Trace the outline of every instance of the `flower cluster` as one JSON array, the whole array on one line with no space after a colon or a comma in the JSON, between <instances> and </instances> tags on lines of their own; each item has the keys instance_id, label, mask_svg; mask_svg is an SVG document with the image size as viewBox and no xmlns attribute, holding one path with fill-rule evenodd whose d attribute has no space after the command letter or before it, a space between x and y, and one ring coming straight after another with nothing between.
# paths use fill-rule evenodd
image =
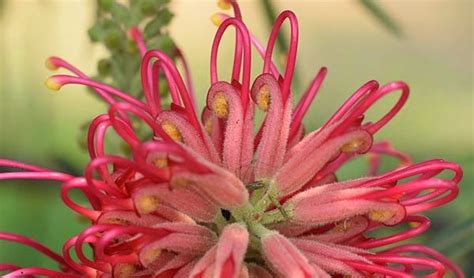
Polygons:
<instances>
[{"instance_id":1,"label":"flower cluster","mask_svg":"<svg viewBox=\"0 0 474 278\"><path fill-rule=\"evenodd\" d=\"M407 100L409 89L403 81L380 85L375 80L365 83L318 129L306 134L302 120L325 78L327 70L322 67L296 106L292 106L291 87L297 53L298 25L296 16L289 10L278 15L265 48L250 32L243 21L239 7L234 1L221 1L221 5L233 8L234 16L218 13L212 19L219 26L212 47L210 69L211 83L200 119L197 115L189 74L183 79L173 61L160 50L147 50L138 28L129 31L142 53L141 73L144 101L107 85L95 81L60 58L52 57L47 60L48 68L69 70L74 75L54 75L47 80L47 87L56 90L67 84L81 84L93 88L110 106L108 113L97 117L90 124L88 135L89 162L81 178L22 163L2 160L0 165L19 168L25 171L1 173L0 179L48 179L62 182L61 198L68 207L91 221L91 225L64 244L61 255L30 239L7 233L0 233L0 238L28 245L59 263L60 270L0 264L0 269L9 273L4 276L43 275L54 277L338 277L346 276L411 277L422 275L441 277L449 271L463 277L458 267L433 249L417 244L398 244L427 231L431 221L419 213L446 204L457 196L462 173L459 165L439 159L413 164L407 156L395 150L386 142L373 142L373 136L397 114ZM218 77L217 60L220 41L229 26L236 29L234 59L230 83ZM370 155L370 171L361 179L338 181L337 171L350 160L366 152ZM271 59L278 32L286 20L290 26L290 40L284 72L280 72ZM379 120L367 121L363 115L383 97L393 93L400 93L397 102ZM128 157L107 153L104 144L108 129L112 130L130 147L131 153ZM262 72L251 83L251 49L253 45L264 60ZM380 158L383 154L394 157L401 162L396 169L379 175ZM161 106L159 76L166 78L172 102L168 109ZM81 191L88 200L88 207L76 202L68 196L72 189ZM151 138L141 138L135 131L137 120L150 129ZM256 109L262 110L264 118L256 128ZM382 236L376 232L397 225L391 234ZM92 256L85 253L84 246L91 246Z\"/></svg>"}]
</instances>

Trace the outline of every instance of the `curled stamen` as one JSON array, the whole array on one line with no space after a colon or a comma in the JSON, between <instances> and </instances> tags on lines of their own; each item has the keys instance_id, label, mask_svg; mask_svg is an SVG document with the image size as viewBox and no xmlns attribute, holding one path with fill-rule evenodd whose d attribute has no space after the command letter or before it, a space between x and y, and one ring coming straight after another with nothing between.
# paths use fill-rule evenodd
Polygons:
<instances>
[{"instance_id":1,"label":"curled stamen","mask_svg":"<svg viewBox=\"0 0 474 278\"><path fill-rule=\"evenodd\" d=\"M264 62L263 73L270 73L270 68L273 50L279 32L284 21L287 19L289 20L291 29L290 40L290 44L287 56L286 62L286 66L283 80L282 91L283 100L286 101L289 97L291 88L291 84L293 77L296 62L297 48L299 33L298 21L294 13L290 11L284 11L279 15L274 24L272 30L268 43Z\"/></svg>"},{"instance_id":2,"label":"curled stamen","mask_svg":"<svg viewBox=\"0 0 474 278\"><path fill-rule=\"evenodd\" d=\"M311 104L318 92L327 73L327 69L323 66L318 73L311 83L309 87L298 103L293 114L293 119L291 125L290 138L294 136L297 131L299 126L301 123L303 118L307 112Z\"/></svg>"},{"instance_id":3,"label":"curled stamen","mask_svg":"<svg viewBox=\"0 0 474 278\"><path fill-rule=\"evenodd\" d=\"M398 167L401 168L412 164L411 158L406 154L395 149L391 145L388 141L380 141L382 142L375 143L372 147L368 154L369 156L370 168L367 175L372 176L376 175L379 169L380 165L380 161L381 155L386 155L398 159L400 163Z\"/></svg>"},{"instance_id":4,"label":"curled stamen","mask_svg":"<svg viewBox=\"0 0 474 278\"><path fill-rule=\"evenodd\" d=\"M25 163L9 160L4 159L0 159L0 167L6 167L19 168L27 171L21 172L0 172L0 180L19 179L27 179L48 180L59 181L64 182L74 177L70 175L65 173L58 172L48 169Z\"/></svg>"},{"instance_id":5,"label":"curled stamen","mask_svg":"<svg viewBox=\"0 0 474 278\"><path fill-rule=\"evenodd\" d=\"M374 239L355 244L356 247L367 249L374 248L387 245L405 240L416 236L425 232L429 228L430 224L430 220L423 216L408 216L402 221L410 224L410 229L397 233L393 235Z\"/></svg>"},{"instance_id":6,"label":"curled stamen","mask_svg":"<svg viewBox=\"0 0 474 278\"><path fill-rule=\"evenodd\" d=\"M143 57L145 54L147 50L147 48L143 37L140 31L137 27L131 27L129 30L129 34L136 44L137 45L140 52L141 57Z\"/></svg>"},{"instance_id":7,"label":"curled stamen","mask_svg":"<svg viewBox=\"0 0 474 278\"><path fill-rule=\"evenodd\" d=\"M56 70L59 68L64 68L75 74L80 77L86 79L91 79L91 78L75 67L61 58L52 56L54 57L49 57L46 61L46 67L51 70ZM93 89L97 91L97 92L107 103L111 104L115 103L115 100L106 92L100 89L96 88Z\"/></svg>"},{"instance_id":8,"label":"curled stamen","mask_svg":"<svg viewBox=\"0 0 474 278\"><path fill-rule=\"evenodd\" d=\"M89 209L81 206L72 201L69 197L69 190L76 188L80 189L83 194L93 203L97 203L97 200L92 199L92 196L88 190L88 186L86 180L82 178L78 178L76 179L72 179L64 183L61 189L61 198L66 205L74 211L82 215L87 217L93 221L97 220L101 213L102 212Z\"/></svg>"},{"instance_id":9,"label":"curled stamen","mask_svg":"<svg viewBox=\"0 0 474 278\"><path fill-rule=\"evenodd\" d=\"M190 70L186 59L180 48L176 48L176 56L181 62L181 63L184 73L187 88L191 96L191 99L195 107L196 105L196 98L195 94Z\"/></svg>"},{"instance_id":10,"label":"curled stamen","mask_svg":"<svg viewBox=\"0 0 474 278\"><path fill-rule=\"evenodd\" d=\"M150 63L153 58L156 58L162 61L163 65L169 72L169 76L168 80L172 80L175 82L180 94L182 101L183 101L185 110L189 120L194 126L198 130L202 133L199 123L197 119L194 105L184 82L171 58L167 56L164 52L157 50L149 50L145 55L143 59L141 68L142 84L144 91L151 91L150 86L147 80L148 78L148 68Z\"/></svg>"},{"instance_id":11,"label":"curled stamen","mask_svg":"<svg viewBox=\"0 0 474 278\"><path fill-rule=\"evenodd\" d=\"M137 108L126 103L116 103L110 108L108 113L110 121L114 127L115 131L133 148L139 147L139 141L136 140L136 136L130 135L130 126L125 126L125 129L123 123L117 118L116 114L128 112L132 113L144 121L150 128L153 132L164 140L170 142L172 140L166 132L148 115L141 110Z\"/></svg>"},{"instance_id":12,"label":"curled stamen","mask_svg":"<svg viewBox=\"0 0 474 278\"><path fill-rule=\"evenodd\" d=\"M54 271L49 269L38 267L30 267L26 268L20 268L1 277L8 278L23 277L31 275L35 275L35 276L39 275L49 277L57 277L72 278L76 278L79 276L76 274L70 274L62 272Z\"/></svg>"},{"instance_id":13,"label":"curled stamen","mask_svg":"<svg viewBox=\"0 0 474 278\"><path fill-rule=\"evenodd\" d=\"M368 90L362 90L360 95L357 91L347 103L356 103L344 117L344 119L338 127L333 132L334 135L346 129L365 113L372 105L384 96L399 90L401 91L400 97L393 107L382 117L374 123L370 123L364 128L368 131L373 134L375 133L392 119L402 108L409 96L409 88L404 82L393 82L379 88L378 90L374 91L374 87ZM341 113L338 110L337 114Z\"/></svg>"},{"instance_id":14,"label":"curled stamen","mask_svg":"<svg viewBox=\"0 0 474 278\"><path fill-rule=\"evenodd\" d=\"M433 258L440 262L449 268L457 277L461 278L466 277L460 267L455 264L450 260L436 250L417 244L406 244L408 245L403 245L392 248L383 252L388 253L396 253L394 254L409 252L415 252L425 254L432 258Z\"/></svg>"},{"instance_id":15,"label":"curled stamen","mask_svg":"<svg viewBox=\"0 0 474 278\"><path fill-rule=\"evenodd\" d=\"M53 90L59 90L63 86L69 84L78 84L100 89L101 90L109 94L117 96L121 98L129 103L141 108L145 111L148 111L148 107L144 103L133 97L117 89L107 85L88 79L66 75L53 75L47 79L45 83L47 87Z\"/></svg>"},{"instance_id":16,"label":"curled stamen","mask_svg":"<svg viewBox=\"0 0 474 278\"><path fill-rule=\"evenodd\" d=\"M62 265L62 266L67 268L67 264L64 260L63 257L50 249L36 241L26 237L20 235L9 233L4 232L0 232L0 240L4 240L6 241L19 243L26 246L30 247L50 258Z\"/></svg>"},{"instance_id":17,"label":"curled stamen","mask_svg":"<svg viewBox=\"0 0 474 278\"><path fill-rule=\"evenodd\" d=\"M238 38L242 38L242 42L238 46L238 48L236 44L236 51L239 49L243 49L243 66L242 89L241 94L242 104L245 110L247 106L249 94L250 80L251 58L250 40L248 31L246 27L242 22L237 19L233 18L228 18L220 25L215 36L211 51L211 59L210 63L211 73L211 84L214 84L218 82L217 69L217 57L219 45L223 35L227 28L232 25L236 28L236 32L238 33ZM240 68L240 63L234 64L234 68L238 64Z\"/></svg>"}]
</instances>

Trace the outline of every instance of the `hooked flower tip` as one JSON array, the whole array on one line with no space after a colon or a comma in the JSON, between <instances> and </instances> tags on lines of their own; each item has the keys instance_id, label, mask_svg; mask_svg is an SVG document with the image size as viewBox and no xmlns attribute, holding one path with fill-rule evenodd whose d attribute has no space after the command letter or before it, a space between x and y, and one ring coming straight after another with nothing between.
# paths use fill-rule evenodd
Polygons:
<instances>
[{"instance_id":1,"label":"hooked flower tip","mask_svg":"<svg viewBox=\"0 0 474 278\"><path fill-rule=\"evenodd\" d=\"M50 57L45 60L45 64L46 68L52 71L54 71L58 69L59 68L54 62L53 57Z\"/></svg>"},{"instance_id":2,"label":"hooked flower tip","mask_svg":"<svg viewBox=\"0 0 474 278\"><path fill-rule=\"evenodd\" d=\"M230 0L218 0L217 2L217 6L221 9L225 10L229 10L231 7L231 5Z\"/></svg>"},{"instance_id":3,"label":"hooked flower tip","mask_svg":"<svg viewBox=\"0 0 474 278\"><path fill-rule=\"evenodd\" d=\"M218 27L220 26L225 19L225 15L221 13L216 13L212 14L210 18L213 24L217 26Z\"/></svg>"},{"instance_id":4,"label":"hooked flower tip","mask_svg":"<svg viewBox=\"0 0 474 278\"><path fill-rule=\"evenodd\" d=\"M45 82L46 87L51 90L56 91L60 90L62 86L62 84L58 82L57 81L54 77L49 77Z\"/></svg>"}]
</instances>

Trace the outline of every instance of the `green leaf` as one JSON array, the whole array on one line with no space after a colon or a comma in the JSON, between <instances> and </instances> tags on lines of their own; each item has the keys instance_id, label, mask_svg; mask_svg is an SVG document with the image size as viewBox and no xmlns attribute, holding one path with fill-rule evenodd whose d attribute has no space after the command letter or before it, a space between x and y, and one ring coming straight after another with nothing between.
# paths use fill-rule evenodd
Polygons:
<instances>
[{"instance_id":1,"label":"green leaf","mask_svg":"<svg viewBox=\"0 0 474 278\"><path fill-rule=\"evenodd\" d=\"M117 3L114 3L111 8L110 10L111 14L116 21L125 24L127 24L129 20L129 9L125 6L121 4Z\"/></svg>"},{"instance_id":2,"label":"green leaf","mask_svg":"<svg viewBox=\"0 0 474 278\"><path fill-rule=\"evenodd\" d=\"M169 10L161 10L154 19L147 24L144 30L144 35L146 39L149 39L154 37L160 34L162 27L168 25L172 19L173 15Z\"/></svg>"},{"instance_id":3,"label":"green leaf","mask_svg":"<svg viewBox=\"0 0 474 278\"><path fill-rule=\"evenodd\" d=\"M403 33L401 29L394 19L386 12L384 10L379 4L372 0L359 0L360 4L381 24L389 31L395 35L399 37L403 37Z\"/></svg>"},{"instance_id":4,"label":"green leaf","mask_svg":"<svg viewBox=\"0 0 474 278\"><path fill-rule=\"evenodd\" d=\"M112 7L114 4L114 0L98 0L98 8L103 10L106 11L110 11Z\"/></svg>"}]
</instances>

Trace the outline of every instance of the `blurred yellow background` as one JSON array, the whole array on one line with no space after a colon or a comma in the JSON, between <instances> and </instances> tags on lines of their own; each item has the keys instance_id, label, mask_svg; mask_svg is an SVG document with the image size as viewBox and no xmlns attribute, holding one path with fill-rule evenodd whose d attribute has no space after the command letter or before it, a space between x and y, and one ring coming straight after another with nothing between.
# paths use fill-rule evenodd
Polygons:
<instances>
[{"instance_id":1,"label":"blurred yellow background","mask_svg":"<svg viewBox=\"0 0 474 278\"><path fill-rule=\"evenodd\" d=\"M416 161L441 157L461 163L466 173L459 199L447 208L435 209L433 229L438 230L473 216L474 210L471 203L474 159L473 154L473 28L472 1L427 0L411 1L378 1L399 23L406 36L398 38L387 31L377 22L355 1L308 1L274 1L278 10L291 9L297 14L300 24L300 40L297 64L301 85L295 92L302 91L321 66L329 67L329 74L306 120L310 130L317 127L326 120L351 93L367 80L374 79L384 82L401 79L409 84L412 92L408 103L398 116L378 135L378 139L389 138L398 149L413 155ZM63 169L80 169L87 159L77 144L79 126L96 115L106 111L106 107L82 88L69 86L56 93L47 90L42 83L50 73L44 67L44 60L51 55L60 56L88 73L94 74L97 60L105 54L104 49L90 44L86 30L94 21L95 1L63 0L7 0L1 2L0 21L0 156ZM48 190L28 182L28 190L22 190L18 184L2 183L0 190L0 230L23 233L48 243L58 250L63 240L77 232L80 225L71 212L57 212L61 204L55 186L44 185ZM208 17L218 10L213 0L171 1L175 17L169 31L188 58L201 105L209 83L209 52L215 30ZM240 1L246 25L264 43L269 33L259 1ZM0 242L0 261L18 258L26 264L43 262L36 256L27 256L24 250ZM219 62L221 77L229 76L233 45L232 36L226 36ZM395 100L387 98L368 115L374 117ZM257 74L261 69L259 61L254 63L253 74ZM458 254L455 260L461 260L462 256Z\"/></svg>"}]
</instances>

